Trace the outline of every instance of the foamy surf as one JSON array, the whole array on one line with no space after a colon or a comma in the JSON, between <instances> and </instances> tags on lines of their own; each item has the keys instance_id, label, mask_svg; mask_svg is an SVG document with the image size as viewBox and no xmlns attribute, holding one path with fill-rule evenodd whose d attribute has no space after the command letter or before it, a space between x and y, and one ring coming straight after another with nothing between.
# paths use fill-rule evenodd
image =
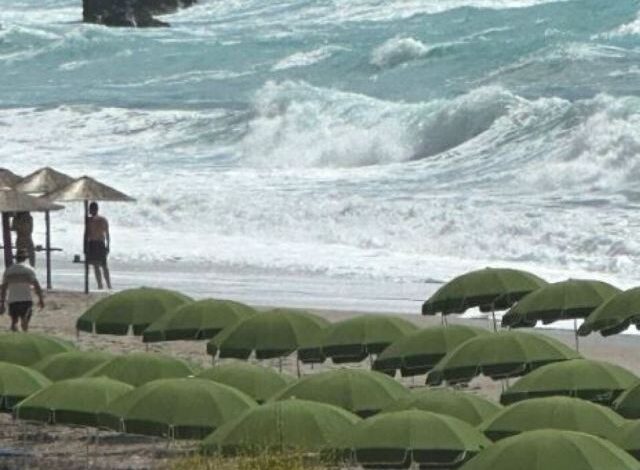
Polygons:
<instances>
[{"instance_id":1,"label":"foamy surf","mask_svg":"<svg viewBox=\"0 0 640 470\"><path fill-rule=\"evenodd\" d=\"M509 0L275 2L202 0L197 6L166 17L173 27L161 30L122 30L79 24L80 8L75 0L26 1L0 10L0 164L24 174L45 163L74 175L90 173L137 197L137 204L107 204L103 207L114 227L113 261L135 278L136 266L176 265L188 272L212 270L211 283L225 283L215 272L238 276L247 296L271 276L314 279L320 284L345 286L341 297L375 291L381 284L419 286L427 279L445 280L465 270L488 265L518 266L559 279L578 276L611 279L621 286L640 280L640 251L634 214L640 194L637 189L639 130L637 3L630 0L577 2ZM81 208L73 206L54 216L54 244L65 247L63 262L80 250ZM260 273L254 283L241 281L246 272ZM395 286L385 298L399 299ZM42 223L37 220L37 236L42 239ZM320 298L332 288L317 288ZM306 294L314 283L303 281Z\"/></svg>"}]
</instances>

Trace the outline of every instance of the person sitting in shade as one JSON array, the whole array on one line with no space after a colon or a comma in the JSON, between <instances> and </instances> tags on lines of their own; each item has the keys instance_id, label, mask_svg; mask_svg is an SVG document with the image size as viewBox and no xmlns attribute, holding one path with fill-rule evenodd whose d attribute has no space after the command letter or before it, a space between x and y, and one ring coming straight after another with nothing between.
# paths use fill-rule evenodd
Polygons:
<instances>
[{"instance_id":1,"label":"person sitting in shade","mask_svg":"<svg viewBox=\"0 0 640 470\"><path fill-rule=\"evenodd\" d=\"M17 251L23 251L28 255L29 264L33 267L35 267L35 246L32 238L33 228L33 218L29 212L18 212L13 219L12 225L11 229L16 232L16 247Z\"/></svg>"},{"instance_id":2,"label":"person sitting in shade","mask_svg":"<svg viewBox=\"0 0 640 470\"><path fill-rule=\"evenodd\" d=\"M104 217L98 214L99 208L97 202L92 202L89 207L89 217L87 221L87 246L86 251L87 263L93 265L98 289L103 289L103 283L102 279L103 275L108 289L112 288L107 261L107 257L110 249L110 237L108 220Z\"/></svg>"},{"instance_id":3,"label":"person sitting in shade","mask_svg":"<svg viewBox=\"0 0 640 470\"><path fill-rule=\"evenodd\" d=\"M28 252L19 250L16 256L16 263L8 267L3 274L2 284L0 288L0 315L5 313L5 301L8 301L8 310L11 321L11 331L17 331L19 322L23 332L28 331L29 324L33 310L33 302L31 289L33 288L38 297L38 304L40 309L44 308L44 299L42 290L38 281L34 270L25 263L28 258Z\"/></svg>"}]
</instances>

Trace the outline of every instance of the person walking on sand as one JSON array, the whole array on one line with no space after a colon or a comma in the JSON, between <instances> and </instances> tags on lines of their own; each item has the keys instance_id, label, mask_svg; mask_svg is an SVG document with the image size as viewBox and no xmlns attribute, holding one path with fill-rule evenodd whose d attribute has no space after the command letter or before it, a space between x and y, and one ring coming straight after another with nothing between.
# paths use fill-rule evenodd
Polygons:
<instances>
[{"instance_id":1,"label":"person walking on sand","mask_svg":"<svg viewBox=\"0 0 640 470\"><path fill-rule=\"evenodd\" d=\"M33 226L33 218L29 212L18 212L13 219L11 229L16 232L16 247L17 251L23 251L27 253L30 266L35 268L35 246L32 238Z\"/></svg>"},{"instance_id":2,"label":"person walking on sand","mask_svg":"<svg viewBox=\"0 0 640 470\"><path fill-rule=\"evenodd\" d=\"M5 313L5 301L8 301L8 310L11 321L11 331L17 331L19 322L23 332L28 331L29 324L33 310L33 304L31 288L33 288L38 297L38 305L40 309L44 308L44 299L42 290L35 273L33 269L25 264L29 253L23 250L17 252L16 259L16 263L7 268L3 275L2 284L0 288L0 315Z\"/></svg>"},{"instance_id":3,"label":"person walking on sand","mask_svg":"<svg viewBox=\"0 0 640 470\"><path fill-rule=\"evenodd\" d=\"M86 251L87 263L93 265L98 289L103 289L103 283L102 279L103 275L108 289L112 289L110 275L107 263L107 258L110 248L110 237L108 220L104 217L98 214L99 208L97 202L92 202L89 207L89 217L87 223L87 232L86 236L87 244Z\"/></svg>"}]
</instances>

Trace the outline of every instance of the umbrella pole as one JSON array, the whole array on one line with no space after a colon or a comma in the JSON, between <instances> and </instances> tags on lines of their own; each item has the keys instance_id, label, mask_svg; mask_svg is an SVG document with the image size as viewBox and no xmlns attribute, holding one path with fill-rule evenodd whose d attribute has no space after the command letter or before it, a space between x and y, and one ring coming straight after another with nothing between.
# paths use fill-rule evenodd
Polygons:
<instances>
[{"instance_id":1,"label":"umbrella pole","mask_svg":"<svg viewBox=\"0 0 640 470\"><path fill-rule=\"evenodd\" d=\"M298 357L296 355L296 361L297 377L300 378L301 376L300 361Z\"/></svg>"},{"instance_id":2,"label":"umbrella pole","mask_svg":"<svg viewBox=\"0 0 640 470\"><path fill-rule=\"evenodd\" d=\"M84 209L85 213L84 226L83 249L84 253L84 290L85 294L89 294L89 266L87 258L88 250L88 212L89 201L85 199L84 204Z\"/></svg>"},{"instance_id":3,"label":"umbrella pole","mask_svg":"<svg viewBox=\"0 0 640 470\"><path fill-rule=\"evenodd\" d=\"M50 211L45 211L45 215L46 237L45 241L46 251L46 273L47 291L52 289L51 261L51 248L50 225Z\"/></svg>"},{"instance_id":4,"label":"umbrella pole","mask_svg":"<svg viewBox=\"0 0 640 470\"><path fill-rule=\"evenodd\" d=\"M492 314L493 326L494 332L497 332L497 325L495 313L495 307L493 303L491 305L492 310Z\"/></svg>"},{"instance_id":5,"label":"umbrella pole","mask_svg":"<svg viewBox=\"0 0 640 470\"><path fill-rule=\"evenodd\" d=\"M575 345L576 351L579 352L579 339L578 335L577 318L574 318L574 327Z\"/></svg>"},{"instance_id":6,"label":"umbrella pole","mask_svg":"<svg viewBox=\"0 0 640 470\"><path fill-rule=\"evenodd\" d=\"M4 255L4 259L5 269L13 264L12 245L11 235L10 228L10 215L6 212L2 212L2 227L3 235Z\"/></svg>"}]
</instances>

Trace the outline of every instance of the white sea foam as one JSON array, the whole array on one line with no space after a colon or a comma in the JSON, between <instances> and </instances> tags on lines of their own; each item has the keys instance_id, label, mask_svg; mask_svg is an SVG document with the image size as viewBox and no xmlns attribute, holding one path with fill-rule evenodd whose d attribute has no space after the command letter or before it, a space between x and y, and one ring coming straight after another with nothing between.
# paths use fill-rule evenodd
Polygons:
<instances>
[{"instance_id":1,"label":"white sea foam","mask_svg":"<svg viewBox=\"0 0 640 470\"><path fill-rule=\"evenodd\" d=\"M298 67L304 67L316 64L329 58L335 53L345 49L341 47L328 45L309 51L297 52L282 59L275 64L271 69L275 71L280 71Z\"/></svg>"},{"instance_id":2,"label":"white sea foam","mask_svg":"<svg viewBox=\"0 0 640 470\"><path fill-rule=\"evenodd\" d=\"M388 40L384 43L372 51L370 61L371 64L381 68L388 67L392 67L407 62L420 59L428 55L432 48L420 41L411 37L406 37L398 36Z\"/></svg>"},{"instance_id":3,"label":"white sea foam","mask_svg":"<svg viewBox=\"0 0 640 470\"><path fill-rule=\"evenodd\" d=\"M575 273L589 271L633 279L639 278L640 245L634 241L636 230L626 211L626 192L633 191L637 180L638 126L637 98L616 98L605 95L575 103L553 98L528 100L499 88L482 88L455 99L410 105L389 102L293 82L267 84L255 97L255 112L235 141L210 140L206 134L227 128L226 112L196 111L126 110L91 106L1 110L0 123L6 137L0 152L0 164L25 173L53 158L60 169L77 175L88 171L138 198L138 204L104 204L114 226L114 259L149 261L187 259L230 269L253 269L370 279L417 280L445 276L433 265L465 267L501 263ZM54 216L54 241L72 253L79 251L80 207ZM65 141L58 139L60 125L65 129ZM421 148L423 158L408 163ZM223 159L224 154L236 155L231 163ZM183 158L185 152L199 157Z\"/></svg>"}]
</instances>

